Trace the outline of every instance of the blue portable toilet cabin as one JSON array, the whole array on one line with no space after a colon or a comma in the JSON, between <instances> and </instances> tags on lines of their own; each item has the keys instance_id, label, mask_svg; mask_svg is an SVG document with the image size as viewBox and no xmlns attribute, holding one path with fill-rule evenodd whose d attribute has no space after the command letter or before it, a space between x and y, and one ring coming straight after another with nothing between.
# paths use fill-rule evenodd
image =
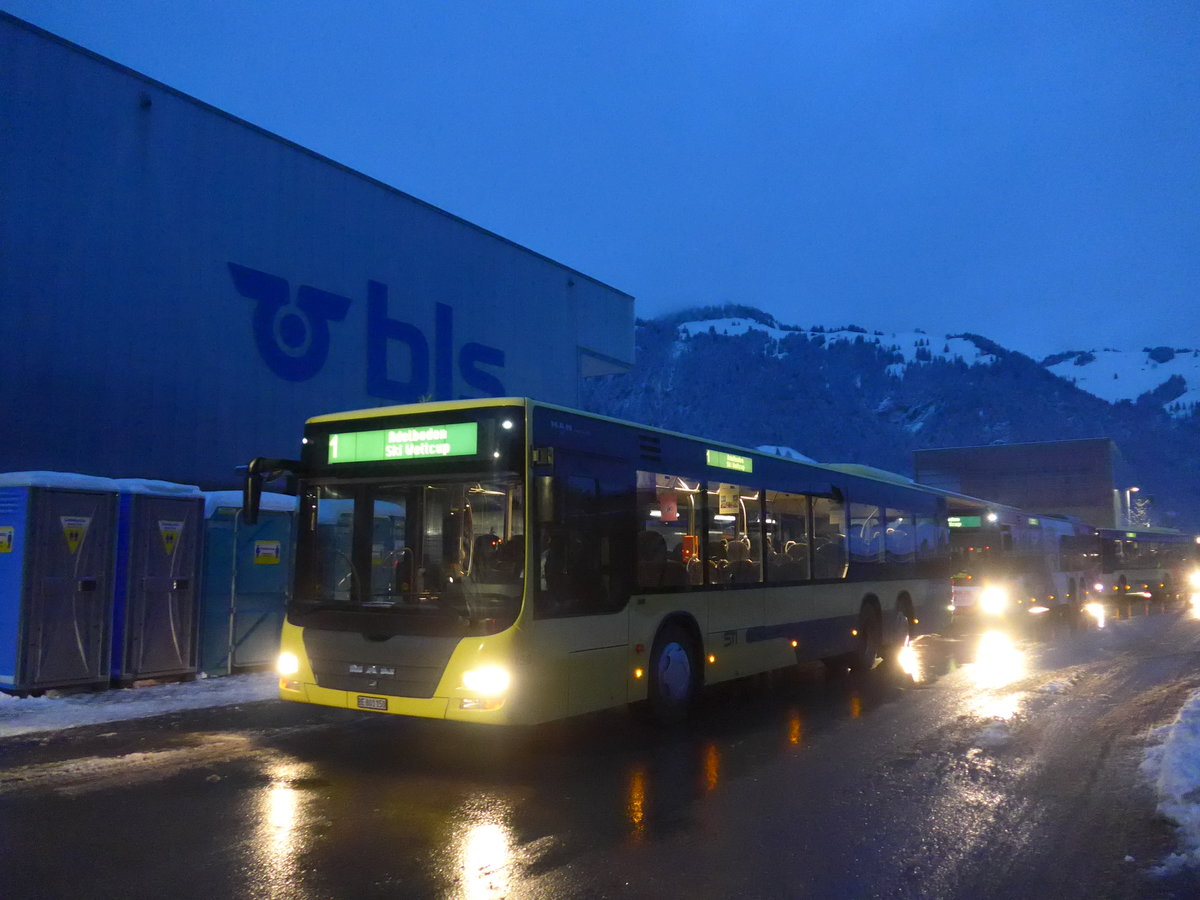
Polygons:
<instances>
[{"instance_id":1,"label":"blue portable toilet cabin","mask_svg":"<svg viewBox=\"0 0 1200 900\"><path fill-rule=\"evenodd\" d=\"M117 497L117 485L111 479L57 472L0 473L0 690L20 695L35 694L51 688L107 685L110 675L111 615Z\"/></svg>"},{"instance_id":2,"label":"blue portable toilet cabin","mask_svg":"<svg viewBox=\"0 0 1200 900\"><path fill-rule=\"evenodd\" d=\"M197 622L204 500L198 486L142 479L116 479L119 492L118 505L112 653L112 680L127 684L138 680L191 675L196 672Z\"/></svg>"},{"instance_id":3,"label":"blue portable toilet cabin","mask_svg":"<svg viewBox=\"0 0 1200 900\"><path fill-rule=\"evenodd\" d=\"M211 677L272 665L277 654L284 615L291 588L294 525L297 497L275 493L262 493L258 523L249 526L242 517L242 492L221 491L205 493L205 537L200 615L200 670Z\"/></svg>"}]
</instances>

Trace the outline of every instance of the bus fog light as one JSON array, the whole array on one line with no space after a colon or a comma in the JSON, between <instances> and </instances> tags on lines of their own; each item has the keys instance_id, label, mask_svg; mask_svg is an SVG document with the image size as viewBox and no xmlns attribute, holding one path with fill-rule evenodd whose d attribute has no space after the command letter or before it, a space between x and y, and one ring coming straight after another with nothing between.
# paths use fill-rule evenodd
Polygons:
<instances>
[{"instance_id":1,"label":"bus fog light","mask_svg":"<svg viewBox=\"0 0 1200 900\"><path fill-rule=\"evenodd\" d=\"M979 603L982 611L992 615L998 615L1004 613L1010 601L1007 591L1000 586L992 585L983 589L980 594Z\"/></svg>"},{"instance_id":2,"label":"bus fog light","mask_svg":"<svg viewBox=\"0 0 1200 900\"><path fill-rule=\"evenodd\" d=\"M496 696L504 693L509 688L511 681L510 673L504 668L497 666L487 666L465 672L463 676L463 686L469 691L485 696Z\"/></svg>"},{"instance_id":3,"label":"bus fog light","mask_svg":"<svg viewBox=\"0 0 1200 900\"><path fill-rule=\"evenodd\" d=\"M284 676L294 675L299 671L300 665L299 659L295 654L288 652L281 652L277 660L276 670L279 675Z\"/></svg>"},{"instance_id":4,"label":"bus fog light","mask_svg":"<svg viewBox=\"0 0 1200 900\"><path fill-rule=\"evenodd\" d=\"M503 698L490 698L486 699L472 698L465 698L460 700L459 704L459 708L463 710L491 710L498 709L503 706L504 702Z\"/></svg>"}]
</instances>

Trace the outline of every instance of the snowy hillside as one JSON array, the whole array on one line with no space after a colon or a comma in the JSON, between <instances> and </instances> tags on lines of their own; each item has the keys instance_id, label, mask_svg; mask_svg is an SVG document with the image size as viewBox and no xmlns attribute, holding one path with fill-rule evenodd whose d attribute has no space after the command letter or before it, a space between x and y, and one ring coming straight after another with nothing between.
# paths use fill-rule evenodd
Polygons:
<instances>
[{"instance_id":1,"label":"snowy hillside","mask_svg":"<svg viewBox=\"0 0 1200 900\"><path fill-rule=\"evenodd\" d=\"M1066 351L1047 358L1041 364L1051 372L1106 402L1134 401L1146 394L1173 415L1189 415L1200 401L1200 350L1179 350L1161 347L1135 351L1104 350L1094 351ZM996 357L994 350L963 335L934 336L920 330L899 333L871 332L854 326L804 328L767 323L747 317L726 317L683 322L677 327L681 341L702 334L736 336L757 330L778 344L790 335L802 335L810 339L820 338L826 344L867 342L895 355L896 361L887 367L888 374L904 378L906 366L937 361L962 361L968 365L992 363Z\"/></svg>"},{"instance_id":2,"label":"snowy hillside","mask_svg":"<svg viewBox=\"0 0 1200 900\"><path fill-rule=\"evenodd\" d=\"M1200 400L1200 351L1161 347L1138 351L1123 351L1108 349L1093 351L1071 351L1053 356L1043 362L1049 370L1086 391L1109 402L1132 400L1150 392L1155 392L1155 399L1176 416L1189 413Z\"/></svg>"},{"instance_id":3,"label":"snowy hillside","mask_svg":"<svg viewBox=\"0 0 1200 900\"><path fill-rule=\"evenodd\" d=\"M891 374L902 375L904 366L909 363L929 362L934 359L961 360L969 365L978 362L989 362L993 355L962 336L947 336L942 339L936 339L921 331L898 333L871 332L851 326L838 328L811 329L769 326L747 318L724 318L683 323L678 326L681 339L704 333L729 336L744 334L752 330L763 332L778 342L790 335L799 334L811 339L820 338L827 344L867 342L903 357L902 361L893 364Z\"/></svg>"},{"instance_id":4,"label":"snowy hillside","mask_svg":"<svg viewBox=\"0 0 1200 900\"><path fill-rule=\"evenodd\" d=\"M911 475L913 450L1047 441L1107 438L1119 447L1123 467L1120 479L1154 497L1157 525L1200 527L1200 385L1200 360L1193 351L1063 352L1040 362L976 334L871 331L858 325L800 327L783 324L767 313L741 304L692 309L637 322L637 362L630 373L584 380L582 406L595 412L747 447L786 448L818 460L854 463Z\"/></svg>"}]
</instances>

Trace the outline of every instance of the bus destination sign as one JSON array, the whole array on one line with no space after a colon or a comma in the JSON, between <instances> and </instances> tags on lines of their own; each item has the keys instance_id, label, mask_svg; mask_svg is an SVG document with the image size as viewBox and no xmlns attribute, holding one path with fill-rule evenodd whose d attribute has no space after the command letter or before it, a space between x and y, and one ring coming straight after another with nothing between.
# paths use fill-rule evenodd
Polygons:
<instances>
[{"instance_id":1,"label":"bus destination sign","mask_svg":"<svg viewBox=\"0 0 1200 900\"><path fill-rule=\"evenodd\" d=\"M706 453L707 463L710 466L723 468L745 473L753 473L753 459L721 451L708 449Z\"/></svg>"},{"instance_id":2,"label":"bus destination sign","mask_svg":"<svg viewBox=\"0 0 1200 900\"><path fill-rule=\"evenodd\" d=\"M360 432L338 433L329 435L328 462L334 464L375 461L399 461L476 455L478 447L478 423L461 423L444 425L427 425Z\"/></svg>"},{"instance_id":3,"label":"bus destination sign","mask_svg":"<svg viewBox=\"0 0 1200 900\"><path fill-rule=\"evenodd\" d=\"M949 528L967 528L974 529L982 527L982 516L949 516L947 522Z\"/></svg>"}]
</instances>

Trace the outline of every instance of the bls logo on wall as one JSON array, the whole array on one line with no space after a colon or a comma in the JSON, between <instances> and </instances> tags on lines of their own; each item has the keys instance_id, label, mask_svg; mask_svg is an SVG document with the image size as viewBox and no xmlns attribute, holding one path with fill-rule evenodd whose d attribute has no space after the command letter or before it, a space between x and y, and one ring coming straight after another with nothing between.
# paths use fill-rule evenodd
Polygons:
<instances>
[{"instance_id":1,"label":"bls logo on wall","mask_svg":"<svg viewBox=\"0 0 1200 900\"><path fill-rule=\"evenodd\" d=\"M257 302L252 316L255 340L261 358L276 375L291 381L306 381L319 373L327 360L332 338L331 323L344 322L353 304L352 299L305 285L298 286L294 299L288 282L284 278L230 262L228 266L238 294ZM431 395L438 399L453 399L454 384L453 308L441 303L436 304L433 345L416 325L388 317L388 289L385 284L368 280L366 311L366 392L372 396L402 402L414 402ZM505 396L505 388L495 373L480 367L505 368L504 351L479 343L465 343L457 353L457 372L465 383L486 396ZM388 355L393 344L407 347L409 364L408 379L400 380L388 376Z\"/></svg>"}]
</instances>

